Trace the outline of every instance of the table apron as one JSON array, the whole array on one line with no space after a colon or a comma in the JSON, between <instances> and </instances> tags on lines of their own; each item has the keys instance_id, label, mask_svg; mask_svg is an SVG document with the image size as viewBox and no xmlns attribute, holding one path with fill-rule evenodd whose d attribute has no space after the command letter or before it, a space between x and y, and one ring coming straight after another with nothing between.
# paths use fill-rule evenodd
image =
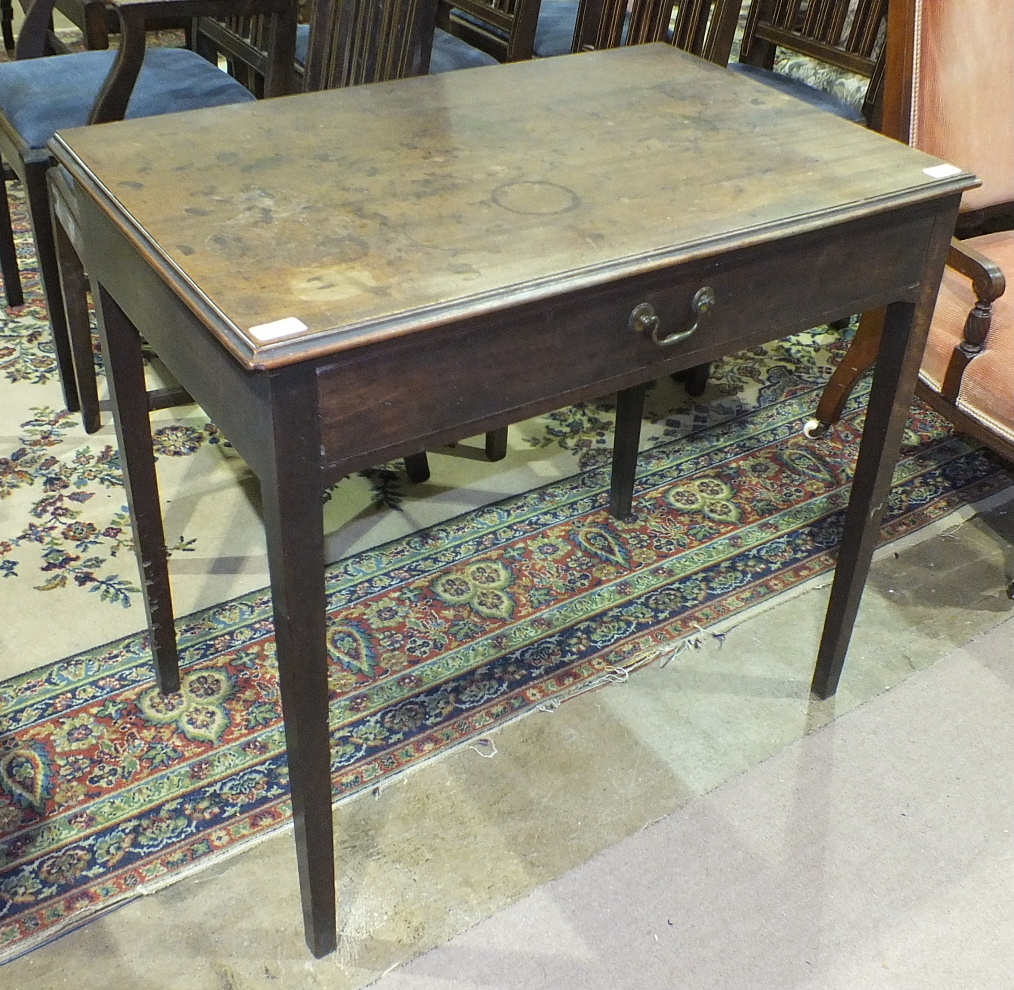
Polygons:
<instances>
[{"instance_id":1,"label":"table apron","mask_svg":"<svg viewBox=\"0 0 1014 990\"><path fill-rule=\"evenodd\" d=\"M578 401L590 399L792 333L897 301L915 300L938 207L921 213L887 214L630 277L597 288L457 321L453 324L351 350L321 361L317 369L323 461L326 480L438 443L458 439ZM704 285L713 288L717 303L692 336L674 346L661 347L629 326L633 307L648 302L660 319L660 337L693 325L692 299Z\"/></svg>"}]
</instances>

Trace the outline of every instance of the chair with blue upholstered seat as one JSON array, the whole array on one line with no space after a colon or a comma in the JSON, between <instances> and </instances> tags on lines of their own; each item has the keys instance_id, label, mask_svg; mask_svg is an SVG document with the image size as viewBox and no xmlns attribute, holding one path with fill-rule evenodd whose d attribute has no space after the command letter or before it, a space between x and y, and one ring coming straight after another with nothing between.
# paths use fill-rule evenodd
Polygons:
<instances>
[{"instance_id":1,"label":"chair with blue upholstered seat","mask_svg":"<svg viewBox=\"0 0 1014 990\"><path fill-rule=\"evenodd\" d=\"M402 7L403 19L363 16L367 6L382 12L393 7L388 0L320 0L317 6L317 37L331 43L311 52L307 31L301 56L308 64L301 85L305 88L320 88L418 74L432 56L435 0ZM78 242L73 237L78 224L73 214L75 198L66 187L71 177L58 168L49 175L53 208L57 222L51 226L56 236L55 252L64 288L66 322L86 431L92 432L101 426L86 299L87 285ZM244 77L262 91L269 81L274 92L286 92L295 86L296 45L295 6L290 0L276 0L284 8L284 16L256 17L246 16L215 23L229 23L246 28L248 36L237 51L249 59L251 71ZM241 92L243 101L253 99L252 92L199 54L182 53L202 64L231 90ZM506 455L506 430L486 435L486 454L493 461ZM160 408L186 399L177 390L148 392L149 408ZM406 458L406 466L413 481L422 481L429 475L425 453ZM346 46L343 60L331 58L339 37ZM214 4L208 0L200 0L202 13Z\"/></svg>"},{"instance_id":2,"label":"chair with blue upholstered seat","mask_svg":"<svg viewBox=\"0 0 1014 990\"><path fill-rule=\"evenodd\" d=\"M463 69L499 64L492 56L439 28L435 28L429 55L428 74L436 74ZM305 71L311 38L311 24L299 24L297 28L296 45L296 56L297 72L301 73Z\"/></svg>"},{"instance_id":3,"label":"chair with blue upholstered seat","mask_svg":"<svg viewBox=\"0 0 1014 990\"><path fill-rule=\"evenodd\" d=\"M728 61L743 0L441 0L442 22L457 35L493 54L500 61L514 61L534 57L545 57L666 40L678 47L724 66Z\"/></svg>"},{"instance_id":4,"label":"chair with blue upholstered seat","mask_svg":"<svg viewBox=\"0 0 1014 990\"><path fill-rule=\"evenodd\" d=\"M753 0L746 20L738 62L731 63L730 68L819 108L855 122L879 129L883 88L884 42L886 31L887 0ZM811 84L804 78L775 70L776 52L779 48L784 52L795 52L820 66L826 66L868 81L861 110L840 95Z\"/></svg>"},{"instance_id":5,"label":"chair with blue upholstered seat","mask_svg":"<svg viewBox=\"0 0 1014 990\"><path fill-rule=\"evenodd\" d=\"M192 109L233 104L255 99L252 93L191 50L168 48L146 49L145 16L153 10L191 16L199 0L167 0L159 3L132 4L122 9L121 45L118 51L92 51L46 56L47 33L55 0L35 0L28 9L17 43L15 61L0 64L0 158L23 183L67 408L74 410L80 407L57 262L46 177L52 163L46 144L57 130L131 117L157 116ZM294 29L291 7L283 0L200 0L200 6L265 12L282 35ZM16 260L8 210L0 229L0 247L8 305L19 304L23 299L19 274L11 259ZM281 86L284 74L271 67L271 86Z\"/></svg>"},{"instance_id":6,"label":"chair with blue upholstered seat","mask_svg":"<svg viewBox=\"0 0 1014 990\"><path fill-rule=\"evenodd\" d=\"M105 0L55 0L55 10L81 31L83 47L89 50L104 50L110 47L110 34L118 32L119 24L115 12ZM189 32L191 21L189 17L168 17L151 17L147 22L149 30L156 31L171 29L178 29ZM51 54L59 54L74 50L51 25L48 35L48 45ZM12 31L13 17L13 4L8 0L6 7L0 3L0 22L6 41L8 32ZM23 9L30 7L30 0L19 0ZM13 41L8 47L13 48Z\"/></svg>"},{"instance_id":7,"label":"chair with blue upholstered seat","mask_svg":"<svg viewBox=\"0 0 1014 990\"><path fill-rule=\"evenodd\" d=\"M305 74L314 27L306 22L296 25L295 71L299 89L310 90L380 81L427 73L431 74L497 64L497 60L435 26L436 0L407 7L405 11L422 30L399 54L367 59L348 56L365 42L371 19L358 17L356 12L367 6L381 13L388 0L377 0L371 5L357 1L350 4L319 4L314 14L322 41L322 53L335 49L337 32L343 33L344 56L338 59L328 54L330 68L307 82ZM259 94L263 85L262 76L267 44L262 23L256 18L233 18L222 20L204 17L197 24L195 47L209 60L225 59L229 72ZM385 40L378 36L377 52L389 52L397 35ZM386 20L379 16L372 21L379 28Z\"/></svg>"},{"instance_id":8,"label":"chair with blue upholstered seat","mask_svg":"<svg viewBox=\"0 0 1014 990\"><path fill-rule=\"evenodd\" d=\"M589 51L665 40L680 49L722 66L728 65L744 0L582 0L574 44L574 51Z\"/></svg>"}]
</instances>

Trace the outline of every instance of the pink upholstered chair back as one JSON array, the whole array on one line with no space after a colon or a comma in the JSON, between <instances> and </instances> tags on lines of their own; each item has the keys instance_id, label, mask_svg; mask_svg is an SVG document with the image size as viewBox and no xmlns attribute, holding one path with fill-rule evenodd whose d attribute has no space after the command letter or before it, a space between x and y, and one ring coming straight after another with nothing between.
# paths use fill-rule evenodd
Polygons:
<instances>
[{"instance_id":1,"label":"pink upholstered chair back","mask_svg":"<svg viewBox=\"0 0 1014 990\"><path fill-rule=\"evenodd\" d=\"M962 210L976 210L1014 200L1014 2L1010 0L915 0L915 30L909 143L915 147L976 173L983 185L964 194Z\"/></svg>"}]
</instances>

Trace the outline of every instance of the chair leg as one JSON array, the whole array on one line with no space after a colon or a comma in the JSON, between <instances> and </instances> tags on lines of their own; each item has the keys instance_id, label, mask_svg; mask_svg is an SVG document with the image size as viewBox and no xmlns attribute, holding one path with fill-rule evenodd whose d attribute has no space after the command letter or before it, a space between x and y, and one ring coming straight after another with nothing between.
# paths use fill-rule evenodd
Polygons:
<instances>
[{"instance_id":1,"label":"chair leg","mask_svg":"<svg viewBox=\"0 0 1014 990\"><path fill-rule=\"evenodd\" d=\"M672 378L677 382L683 385L689 396L696 398L701 396L706 389L711 367L710 363L705 363L673 373Z\"/></svg>"},{"instance_id":2,"label":"chair leg","mask_svg":"<svg viewBox=\"0 0 1014 990\"><path fill-rule=\"evenodd\" d=\"M2 32L4 47L9 53L15 49L15 40L13 30L13 4L12 0L0 0L0 28L2 28Z\"/></svg>"},{"instance_id":3,"label":"chair leg","mask_svg":"<svg viewBox=\"0 0 1014 990\"><path fill-rule=\"evenodd\" d=\"M89 434L97 432L101 426L97 381L88 308L88 280L79 256L62 224L53 219L54 238L74 370L84 429Z\"/></svg>"},{"instance_id":4,"label":"chair leg","mask_svg":"<svg viewBox=\"0 0 1014 990\"><path fill-rule=\"evenodd\" d=\"M9 307L21 306L25 302L18 263L9 202L7 194L6 182L4 182L3 193L0 197L0 274L2 274L6 299ZM3 168L3 163L0 159L0 172Z\"/></svg>"},{"instance_id":5,"label":"chair leg","mask_svg":"<svg viewBox=\"0 0 1014 990\"><path fill-rule=\"evenodd\" d=\"M404 457L404 463L407 475L412 482L418 484L429 480L430 474L427 453L424 451ZM505 427L497 430L488 432L485 437L485 451L487 459L491 461L498 461L505 458L507 451L507 443L508 431Z\"/></svg>"},{"instance_id":6,"label":"chair leg","mask_svg":"<svg viewBox=\"0 0 1014 990\"><path fill-rule=\"evenodd\" d=\"M25 187L42 284L46 300L66 408L74 413L80 409L70 338L60 284L60 275L50 210L46 175L49 165L32 163L25 168Z\"/></svg>"},{"instance_id":7,"label":"chair leg","mask_svg":"<svg viewBox=\"0 0 1014 990\"><path fill-rule=\"evenodd\" d=\"M507 451L508 429L506 427L485 433L485 451L487 459L493 462L501 460L506 457Z\"/></svg>"},{"instance_id":8,"label":"chair leg","mask_svg":"<svg viewBox=\"0 0 1014 990\"><path fill-rule=\"evenodd\" d=\"M109 12L104 4L85 4L85 23L83 27L83 39L87 50L107 50L109 46Z\"/></svg>"},{"instance_id":9,"label":"chair leg","mask_svg":"<svg viewBox=\"0 0 1014 990\"><path fill-rule=\"evenodd\" d=\"M409 478L413 483L420 484L428 480L430 476L430 471L426 452L423 451L418 453L405 456L404 461L406 472Z\"/></svg>"},{"instance_id":10,"label":"chair leg","mask_svg":"<svg viewBox=\"0 0 1014 990\"><path fill-rule=\"evenodd\" d=\"M813 418L807 421L803 429L804 434L812 439L823 435L840 419L845 405L859 378L875 364L879 350L885 315L885 310L881 309L868 312L862 315L854 338L841 362L833 373L821 396Z\"/></svg>"}]
</instances>

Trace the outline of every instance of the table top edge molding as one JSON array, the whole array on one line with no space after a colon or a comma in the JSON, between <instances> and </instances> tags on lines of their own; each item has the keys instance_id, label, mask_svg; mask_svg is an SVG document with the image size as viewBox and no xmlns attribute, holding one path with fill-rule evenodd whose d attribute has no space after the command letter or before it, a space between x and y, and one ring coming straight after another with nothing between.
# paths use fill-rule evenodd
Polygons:
<instances>
[{"instance_id":1,"label":"table top edge molding","mask_svg":"<svg viewBox=\"0 0 1014 990\"><path fill-rule=\"evenodd\" d=\"M650 252L611 259L608 263L549 273L543 278L510 284L409 311L336 327L321 328L267 343L257 342L247 330L232 321L82 161L59 132L50 143L51 153L108 218L127 222L116 224L124 236L145 255L170 287L224 347L243 367L252 372L268 371L296 361L319 358L458 321L467 317L487 316L569 293L587 291L630 277L720 257L768 243L784 242L786 236L801 236L861 217L888 212L927 199L927 186L923 183L877 198L774 222L764 222L738 229L722 238L711 237L666 246ZM959 194L979 181L974 175L964 171L932 181L933 199Z\"/></svg>"}]
</instances>

